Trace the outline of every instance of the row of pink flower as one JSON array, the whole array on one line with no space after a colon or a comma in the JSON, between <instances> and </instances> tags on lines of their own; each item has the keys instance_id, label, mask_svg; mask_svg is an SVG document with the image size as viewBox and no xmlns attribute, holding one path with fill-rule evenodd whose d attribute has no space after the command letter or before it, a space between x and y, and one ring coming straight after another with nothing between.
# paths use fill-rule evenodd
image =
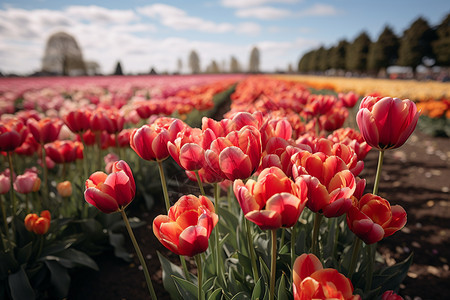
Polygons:
<instances>
[{"instance_id":1,"label":"row of pink flower","mask_svg":"<svg viewBox=\"0 0 450 300\"><path fill-rule=\"evenodd\" d=\"M214 82L235 82L243 77L243 75L206 75L202 76L141 76L129 77L117 76L95 77L55 77L33 78L0 78L0 113L13 113L15 102L23 97L22 104L24 109L33 109L54 114L62 110L64 112L74 107L83 107L90 104L120 108L133 99L137 100L156 99L163 100L168 98L185 99L182 91L189 91L196 87L206 86ZM67 103L67 99L73 100Z\"/></svg>"}]
</instances>

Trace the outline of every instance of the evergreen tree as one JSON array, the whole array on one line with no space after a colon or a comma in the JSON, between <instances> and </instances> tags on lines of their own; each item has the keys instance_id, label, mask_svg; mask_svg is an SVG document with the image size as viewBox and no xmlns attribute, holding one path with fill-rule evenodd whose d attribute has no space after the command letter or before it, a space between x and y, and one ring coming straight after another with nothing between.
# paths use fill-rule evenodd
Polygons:
<instances>
[{"instance_id":1,"label":"evergreen tree","mask_svg":"<svg viewBox=\"0 0 450 300\"><path fill-rule=\"evenodd\" d=\"M369 37L366 32L362 32L349 46L346 53L346 69L355 72L361 73L367 71L367 58L370 45L371 41Z\"/></svg>"},{"instance_id":2,"label":"evergreen tree","mask_svg":"<svg viewBox=\"0 0 450 300\"><path fill-rule=\"evenodd\" d=\"M316 57L317 61L316 70L322 72L324 72L330 68L329 57L329 49L327 49L322 46L317 51L317 55Z\"/></svg>"},{"instance_id":3,"label":"evergreen tree","mask_svg":"<svg viewBox=\"0 0 450 300\"><path fill-rule=\"evenodd\" d=\"M298 71L302 73L310 72L309 71L309 67L311 63L310 62L313 58L313 52L316 50L311 50L303 55L298 64Z\"/></svg>"},{"instance_id":4,"label":"evergreen tree","mask_svg":"<svg viewBox=\"0 0 450 300\"><path fill-rule=\"evenodd\" d=\"M438 25L436 29L437 40L432 44L433 51L435 55L436 60L436 64L440 66L450 66L450 14L448 14L441 24Z\"/></svg>"},{"instance_id":5,"label":"evergreen tree","mask_svg":"<svg viewBox=\"0 0 450 300\"><path fill-rule=\"evenodd\" d=\"M240 73L241 71L240 63L239 62L235 56L231 56L230 63L230 72L233 73Z\"/></svg>"},{"instance_id":6,"label":"evergreen tree","mask_svg":"<svg viewBox=\"0 0 450 300\"><path fill-rule=\"evenodd\" d=\"M249 72L254 73L259 73L260 58L260 54L258 49L255 45L255 47L253 47L250 54L249 67Z\"/></svg>"},{"instance_id":7,"label":"evergreen tree","mask_svg":"<svg viewBox=\"0 0 450 300\"><path fill-rule=\"evenodd\" d=\"M198 55L196 51L194 50L192 50L189 55L188 62L189 60L189 68L190 68L192 73L195 74L201 73L200 72L200 60Z\"/></svg>"},{"instance_id":8,"label":"evergreen tree","mask_svg":"<svg viewBox=\"0 0 450 300\"><path fill-rule=\"evenodd\" d=\"M404 33L402 38L401 38L399 50L399 57L398 61L399 65L411 67L413 68L413 72L415 73L417 67L422 63L424 58L433 58L433 53L431 45L435 38L435 31L429 26L427 21L421 17L414 21L411 25Z\"/></svg>"},{"instance_id":9,"label":"evergreen tree","mask_svg":"<svg viewBox=\"0 0 450 300\"><path fill-rule=\"evenodd\" d=\"M368 57L368 70L374 72L376 75L382 69L386 69L387 67L396 63L398 56L399 40L398 38L389 26L385 26L383 32L379 35L378 40L370 45Z\"/></svg>"},{"instance_id":10,"label":"evergreen tree","mask_svg":"<svg viewBox=\"0 0 450 300\"><path fill-rule=\"evenodd\" d=\"M345 65L347 48L349 44L345 39L339 41L337 46L333 47L330 51L330 67L337 70L345 70L346 68L346 63Z\"/></svg>"},{"instance_id":11,"label":"evergreen tree","mask_svg":"<svg viewBox=\"0 0 450 300\"><path fill-rule=\"evenodd\" d=\"M123 75L122 66L121 68L121 63L119 60L116 65L115 72L114 70L114 75Z\"/></svg>"}]
</instances>

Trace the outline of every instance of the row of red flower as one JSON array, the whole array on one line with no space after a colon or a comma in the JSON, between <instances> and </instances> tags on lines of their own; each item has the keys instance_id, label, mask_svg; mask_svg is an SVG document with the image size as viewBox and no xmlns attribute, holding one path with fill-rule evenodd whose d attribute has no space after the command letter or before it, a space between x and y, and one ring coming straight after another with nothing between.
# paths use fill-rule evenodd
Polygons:
<instances>
[{"instance_id":1,"label":"row of red flower","mask_svg":"<svg viewBox=\"0 0 450 300\"><path fill-rule=\"evenodd\" d=\"M373 193L364 194L365 180L358 177L363 168L363 159L372 146L382 151L401 146L413 131L417 122L418 114L414 104L408 100L368 97L363 99L357 119L362 135L350 128L341 128L348 114L347 107L353 107L359 98L354 94L331 96L310 94L306 88L298 84L260 77L252 77L240 83L232 97L232 109L224 119L217 121L204 117L201 128L192 128L180 119L164 117L150 119L148 125L124 131L125 118L117 108L88 110L74 109L63 116L64 123L86 145L101 141L102 134L109 141L101 144L129 146L143 159L161 162L170 156L185 170L189 178L205 183L231 184L246 219L258 225L262 230L293 227L305 206L313 212L331 218L346 214L349 229L368 245L374 243L402 228L406 222L406 212L399 206L390 206L389 202ZM168 215L157 217L152 226L157 238L168 248L179 255L194 256L207 250L209 236L218 220L214 207L207 197L185 195L170 208ZM0 127L1 151L15 151L20 154L31 153L40 148L56 163L67 163L83 157L83 145L75 141L57 141L63 123L46 118L36 120L33 111L16 115L27 120L26 124L18 118L3 121ZM132 172L127 163L120 161L112 164L110 174L95 172L86 182L85 200L105 213L121 211L133 200L136 190ZM352 297L353 289L351 282L325 272L312 276L321 269L313 256L300 256L295 265L301 276L294 275L294 296L299 297L341 297L348 299ZM163 110L173 102L162 102L154 107L151 99L135 105L133 110L144 119L159 113L168 114L174 111ZM202 92L210 97L227 85L216 84L213 89L196 89L191 92L196 95ZM194 101L202 108L210 107L202 98ZM181 113L188 112L194 105L181 102L186 108ZM186 91L182 92L186 99L197 99ZM303 267L305 260L314 267ZM326 137L325 131L335 131Z\"/></svg>"}]
</instances>

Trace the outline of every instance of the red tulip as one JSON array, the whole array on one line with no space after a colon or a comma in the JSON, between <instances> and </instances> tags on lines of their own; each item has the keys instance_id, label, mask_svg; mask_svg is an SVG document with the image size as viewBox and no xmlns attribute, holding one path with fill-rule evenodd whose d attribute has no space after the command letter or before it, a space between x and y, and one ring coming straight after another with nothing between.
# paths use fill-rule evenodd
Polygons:
<instances>
[{"instance_id":1,"label":"red tulip","mask_svg":"<svg viewBox=\"0 0 450 300\"><path fill-rule=\"evenodd\" d=\"M45 145L46 154L56 163L66 163L73 162L77 159L83 159L83 145L79 142L66 140L60 141L59 140L52 143L49 143Z\"/></svg>"},{"instance_id":2,"label":"red tulip","mask_svg":"<svg viewBox=\"0 0 450 300\"><path fill-rule=\"evenodd\" d=\"M403 297L402 297L391 290L387 290L389 291L384 292L381 299L384 300L403 300Z\"/></svg>"},{"instance_id":3,"label":"red tulip","mask_svg":"<svg viewBox=\"0 0 450 300\"><path fill-rule=\"evenodd\" d=\"M27 120L27 125L29 130L32 134L35 140L40 144L44 144L55 141L58 138L62 125L61 121L49 118L45 118L38 121L31 119Z\"/></svg>"},{"instance_id":4,"label":"red tulip","mask_svg":"<svg viewBox=\"0 0 450 300\"><path fill-rule=\"evenodd\" d=\"M46 234L50 226L51 216L49 210L45 210L41 212L40 217L37 216L37 214L29 214L25 217L24 222L24 224L27 230L35 233L41 235Z\"/></svg>"},{"instance_id":5,"label":"red tulip","mask_svg":"<svg viewBox=\"0 0 450 300\"><path fill-rule=\"evenodd\" d=\"M12 119L0 122L0 151L12 151L22 145L26 138L28 133L28 130L24 123L18 119Z\"/></svg>"},{"instance_id":6,"label":"red tulip","mask_svg":"<svg viewBox=\"0 0 450 300\"><path fill-rule=\"evenodd\" d=\"M359 100L359 96L353 92L351 91L345 94L344 93L340 93L338 94L338 98L342 103L345 107L350 108L354 107L358 100Z\"/></svg>"},{"instance_id":7,"label":"red tulip","mask_svg":"<svg viewBox=\"0 0 450 300\"><path fill-rule=\"evenodd\" d=\"M415 129L420 114L417 110L415 103L408 99L402 100L397 98L383 97L385 98L368 96L362 100L357 116L357 124L362 134L369 145L380 150L392 149L397 148L403 145Z\"/></svg>"},{"instance_id":8,"label":"red tulip","mask_svg":"<svg viewBox=\"0 0 450 300\"><path fill-rule=\"evenodd\" d=\"M40 148L40 144L35 140L32 134L28 131L25 140L22 144L22 145L15 149L15 153L22 155L31 156L35 154Z\"/></svg>"},{"instance_id":9,"label":"red tulip","mask_svg":"<svg viewBox=\"0 0 450 300\"><path fill-rule=\"evenodd\" d=\"M320 152L313 154L305 151L301 151L292 156L292 160L294 164L293 169L293 174L294 178L300 177L307 183L308 189L308 198L307 207L314 212L318 213L322 213L327 217L334 217L339 216L345 213L350 209L352 201L351 199L356 187L356 183L354 175L349 171L347 166L342 159L336 156L332 156L326 157L326 155Z\"/></svg>"},{"instance_id":10,"label":"red tulip","mask_svg":"<svg viewBox=\"0 0 450 300\"><path fill-rule=\"evenodd\" d=\"M274 229L284 227L292 227L297 221L307 201L307 188L305 183L300 179L295 183L285 175L283 171L276 167L272 167L263 170L258 177L257 181L249 179L245 185L240 179L234 182L233 190L246 218L256 224L262 229Z\"/></svg>"},{"instance_id":11,"label":"red tulip","mask_svg":"<svg viewBox=\"0 0 450 300\"><path fill-rule=\"evenodd\" d=\"M328 136L328 139L333 141L335 143L341 143L346 145L352 148L357 155L360 161L364 159L371 148L364 139L362 135L358 131L351 128L340 128Z\"/></svg>"},{"instance_id":12,"label":"red tulip","mask_svg":"<svg viewBox=\"0 0 450 300\"><path fill-rule=\"evenodd\" d=\"M71 111L67 114L63 116L63 120L66 125L68 126L71 131L75 133L79 133L84 132L90 128L90 121L91 113L89 110L81 109L77 109L79 110Z\"/></svg>"},{"instance_id":13,"label":"red tulip","mask_svg":"<svg viewBox=\"0 0 450 300\"><path fill-rule=\"evenodd\" d=\"M199 170L204 166L205 162L205 151L202 147L202 142L203 138L201 130L197 128L191 129L190 128L178 133L177 138L173 142L169 141L167 144L167 148L171 156L180 166L186 170L191 171L195 171Z\"/></svg>"},{"instance_id":14,"label":"red tulip","mask_svg":"<svg viewBox=\"0 0 450 300\"><path fill-rule=\"evenodd\" d=\"M246 125L238 131L232 131L225 137L220 137L212 142L210 148L205 153L206 161L212 169L215 169L222 177L230 180L241 179L245 179L251 176L259 167L261 159L261 143L260 132L255 127Z\"/></svg>"},{"instance_id":15,"label":"red tulip","mask_svg":"<svg viewBox=\"0 0 450 300\"><path fill-rule=\"evenodd\" d=\"M360 299L360 295L353 295L353 285L349 279L335 269L328 268L324 269L318 258L313 254L303 254L295 260L293 268L293 284L294 300L324 299L355 300Z\"/></svg>"},{"instance_id":16,"label":"red tulip","mask_svg":"<svg viewBox=\"0 0 450 300\"><path fill-rule=\"evenodd\" d=\"M369 193L364 195L360 200L353 198L353 204L347 214L347 223L350 230L367 244L373 244L403 228L407 220L406 212L401 206L397 205L391 206L387 200L375 195Z\"/></svg>"},{"instance_id":17,"label":"red tulip","mask_svg":"<svg viewBox=\"0 0 450 300\"><path fill-rule=\"evenodd\" d=\"M191 256L204 252L208 247L208 239L214 227L218 221L218 217L214 211L214 207L210 200L204 196L184 195L169 209L168 215L160 215L155 218L153 222L153 232L160 242L167 248L176 254L180 255Z\"/></svg>"},{"instance_id":18,"label":"red tulip","mask_svg":"<svg viewBox=\"0 0 450 300\"><path fill-rule=\"evenodd\" d=\"M112 213L123 209L134 199L136 188L132 172L127 163L121 160L113 164L112 173L108 175L102 172L96 172L92 174L86 182L86 190L84 194L86 201L96 207L101 211L105 213Z\"/></svg>"}]
</instances>

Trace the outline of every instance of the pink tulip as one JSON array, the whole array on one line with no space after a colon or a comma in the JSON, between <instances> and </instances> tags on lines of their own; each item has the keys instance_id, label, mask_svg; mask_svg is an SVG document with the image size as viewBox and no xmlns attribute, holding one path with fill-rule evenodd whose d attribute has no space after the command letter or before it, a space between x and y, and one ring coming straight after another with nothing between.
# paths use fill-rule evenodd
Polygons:
<instances>
[{"instance_id":1,"label":"pink tulip","mask_svg":"<svg viewBox=\"0 0 450 300\"><path fill-rule=\"evenodd\" d=\"M397 148L403 145L415 129L420 114L417 110L415 103L408 99L402 100L398 98L383 97L378 97L366 96L362 101L357 116L357 124L362 134L369 145L380 150L392 149Z\"/></svg>"},{"instance_id":2,"label":"pink tulip","mask_svg":"<svg viewBox=\"0 0 450 300\"><path fill-rule=\"evenodd\" d=\"M14 182L14 188L18 193L27 194L29 193L38 191L40 187L41 181L36 172L32 171L26 171L24 174L17 176Z\"/></svg>"}]
</instances>

